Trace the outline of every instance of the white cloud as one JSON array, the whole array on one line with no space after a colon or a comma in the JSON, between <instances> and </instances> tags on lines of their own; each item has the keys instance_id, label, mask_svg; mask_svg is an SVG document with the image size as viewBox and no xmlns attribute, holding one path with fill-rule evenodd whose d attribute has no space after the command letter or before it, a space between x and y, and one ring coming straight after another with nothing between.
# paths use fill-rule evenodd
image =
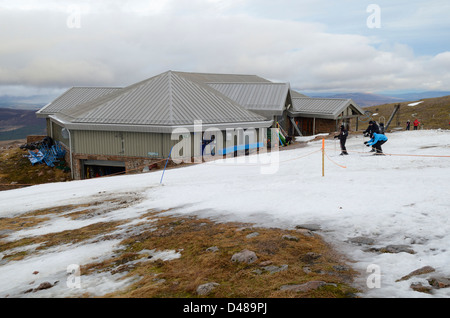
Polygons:
<instances>
[{"instance_id":1,"label":"white cloud","mask_svg":"<svg viewBox=\"0 0 450 318\"><path fill-rule=\"evenodd\" d=\"M104 85L125 86L167 70L205 72L249 73L280 81L289 81L293 87L303 90L378 91L401 89L450 89L450 79L446 72L449 68L449 52L423 56L417 55L412 47L399 41L386 41L381 32L366 36L360 32L346 33L331 29L325 22L303 22L294 18L310 12L318 12L319 7L312 2L280 1L277 6L272 2L205 0L182 1L166 0L162 1L119 1L95 2L87 1L69 2L43 1L37 8L34 1L21 1L21 6L12 1L0 13L0 20L9 27L0 29L0 83L4 85L26 85L38 87L56 87L80 85ZM80 28L71 28L66 24L69 16L68 5L80 6ZM364 25L367 17L366 6L352 8L352 17L356 13L362 15L358 25ZM334 4L334 18L335 20L344 9ZM279 10L272 14L265 10L271 8ZM260 3L257 11L248 11ZM281 18L287 11L290 19ZM394 13L386 10L389 17Z\"/></svg>"}]
</instances>

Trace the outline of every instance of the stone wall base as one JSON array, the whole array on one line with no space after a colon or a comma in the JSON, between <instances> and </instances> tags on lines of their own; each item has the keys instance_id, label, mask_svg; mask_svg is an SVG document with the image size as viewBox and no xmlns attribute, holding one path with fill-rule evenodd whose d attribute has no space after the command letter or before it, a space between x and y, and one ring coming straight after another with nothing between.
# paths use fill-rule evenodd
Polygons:
<instances>
[{"instance_id":1,"label":"stone wall base","mask_svg":"<svg viewBox=\"0 0 450 318\"><path fill-rule=\"evenodd\" d=\"M73 167L73 176L76 181L82 179L84 174L83 169L83 161L86 160L111 161L112 162L123 162L125 165L125 174L135 174L145 172L152 170L164 168L165 163L167 159L155 158L127 157L121 156L88 155L79 154L74 154L72 163ZM170 160L170 166L174 165Z\"/></svg>"}]
</instances>

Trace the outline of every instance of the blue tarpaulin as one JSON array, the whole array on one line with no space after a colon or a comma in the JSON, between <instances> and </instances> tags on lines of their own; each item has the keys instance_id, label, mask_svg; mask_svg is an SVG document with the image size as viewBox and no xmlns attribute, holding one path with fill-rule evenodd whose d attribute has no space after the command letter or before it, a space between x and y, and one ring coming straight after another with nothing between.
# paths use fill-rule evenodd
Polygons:
<instances>
[{"instance_id":1,"label":"blue tarpaulin","mask_svg":"<svg viewBox=\"0 0 450 318\"><path fill-rule=\"evenodd\" d=\"M258 143L256 143L240 145L229 147L222 149L221 149L217 152L221 155L224 155L229 153L233 153L236 151L240 151L244 150L255 149L260 148L264 146L264 143L262 142Z\"/></svg>"}]
</instances>

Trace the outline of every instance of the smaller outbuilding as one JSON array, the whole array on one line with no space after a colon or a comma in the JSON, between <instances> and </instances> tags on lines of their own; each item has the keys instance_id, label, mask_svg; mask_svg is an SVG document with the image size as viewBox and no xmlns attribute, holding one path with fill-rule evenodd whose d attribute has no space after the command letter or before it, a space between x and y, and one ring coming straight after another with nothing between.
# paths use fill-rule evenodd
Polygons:
<instances>
[{"instance_id":1,"label":"smaller outbuilding","mask_svg":"<svg viewBox=\"0 0 450 318\"><path fill-rule=\"evenodd\" d=\"M313 98L294 96L293 93L292 102L292 106L288 110L288 116L291 118L292 128L289 132L293 135L301 135L306 136L337 131L340 124L345 123L349 128L354 125L353 130L358 130L358 117L364 115L364 112L352 99Z\"/></svg>"}]
</instances>

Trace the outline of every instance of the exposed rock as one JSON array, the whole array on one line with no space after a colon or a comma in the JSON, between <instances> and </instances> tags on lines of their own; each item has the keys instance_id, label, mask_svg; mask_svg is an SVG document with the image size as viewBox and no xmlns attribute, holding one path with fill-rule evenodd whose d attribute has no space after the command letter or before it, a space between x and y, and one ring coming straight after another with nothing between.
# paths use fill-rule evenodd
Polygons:
<instances>
[{"instance_id":1,"label":"exposed rock","mask_svg":"<svg viewBox=\"0 0 450 318\"><path fill-rule=\"evenodd\" d=\"M311 230L303 229L296 229L296 233L297 232L305 236L309 236L310 237L314 236L314 234Z\"/></svg>"},{"instance_id":2,"label":"exposed rock","mask_svg":"<svg viewBox=\"0 0 450 318\"><path fill-rule=\"evenodd\" d=\"M33 290L36 291L52 288L50 287L54 287L53 286L51 283L47 282L44 282L42 283L38 286L38 287Z\"/></svg>"},{"instance_id":3,"label":"exposed rock","mask_svg":"<svg viewBox=\"0 0 450 318\"><path fill-rule=\"evenodd\" d=\"M389 246L378 248L373 247L371 248L366 250L366 252L389 253L399 253L403 252L411 254L415 254L415 251L407 245L387 245Z\"/></svg>"},{"instance_id":4,"label":"exposed rock","mask_svg":"<svg viewBox=\"0 0 450 318\"><path fill-rule=\"evenodd\" d=\"M437 288L437 289L450 287L450 279L445 277L431 277L428 281L432 287Z\"/></svg>"},{"instance_id":5,"label":"exposed rock","mask_svg":"<svg viewBox=\"0 0 450 318\"><path fill-rule=\"evenodd\" d=\"M208 248L205 250L208 252L216 252L220 249L216 246L213 246Z\"/></svg>"},{"instance_id":6,"label":"exposed rock","mask_svg":"<svg viewBox=\"0 0 450 318\"><path fill-rule=\"evenodd\" d=\"M312 231L320 231L321 229L320 225L316 224L302 224L294 226L296 227L294 228L298 229L304 229Z\"/></svg>"},{"instance_id":7,"label":"exposed rock","mask_svg":"<svg viewBox=\"0 0 450 318\"><path fill-rule=\"evenodd\" d=\"M334 265L333 268L334 269L337 271L349 271L350 269L349 267L342 265Z\"/></svg>"},{"instance_id":8,"label":"exposed rock","mask_svg":"<svg viewBox=\"0 0 450 318\"><path fill-rule=\"evenodd\" d=\"M411 277L420 275L433 272L436 270L433 267L429 266L425 266L423 267L413 271L407 275L397 280L397 282L410 279Z\"/></svg>"},{"instance_id":9,"label":"exposed rock","mask_svg":"<svg viewBox=\"0 0 450 318\"><path fill-rule=\"evenodd\" d=\"M418 292L429 293L433 292L432 291L432 287L430 286L425 286L421 283L420 282L416 283L412 283L410 286L410 288Z\"/></svg>"},{"instance_id":10,"label":"exposed rock","mask_svg":"<svg viewBox=\"0 0 450 318\"><path fill-rule=\"evenodd\" d=\"M284 291L303 292L308 292L312 290L315 290L325 285L327 285L327 283L323 281L310 281L308 282L303 284L297 285L284 285L280 287L280 290Z\"/></svg>"},{"instance_id":11,"label":"exposed rock","mask_svg":"<svg viewBox=\"0 0 450 318\"><path fill-rule=\"evenodd\" d=\"M44 282L42 283L37 287L33 289L30 289L24 292L25 293L36 292L42 290L48 289L53 287L54 286L59 282L57 281L53 284L52 284L49 282Z\"/></svg>"},{"instance_id":12,"label":"exposed rock","mask_svg":"<svg viewBox=\"0 0 450 318\"><path fill-rule=\"evenodd\" d=\"M389 245L385 247L378 250L383 253L399 253L404 252L412 254L415 254L414 250L413 250L407 245Z\"/></svg>"},{"instance_id":13,"label":"exposed rock","mask_svg":"<svg viewBox=\"0 0 450 318\"><path fill-rule=\"evenodd\" d=\"M263 266L261 267L267 266L272 264L272 261L268 260L266 261L264 261L259 264L259 266Z\"/></svg>"},{"instance_id":14,"label":"exposed rock","mask_svg":"<svg viewBox=\"0 0 450 318\"><path fill-rule=\"evenodd\" d=\"M253 238L259 236L259 233L258 232L254 232L249 234L245 237L248 238Z\"/></svg>"},{"instance_id":15,"label":"exposed rock","mask_svg":"<svg viewBox=\"0 0 450 318\"><path fill-rule=\"evenodd\" d=\"M210 282L210 283L203 284L198 286L196 291L198 295L206 295L213 291L215 287L219 285L219 284L214 282Z\"/></svg>"},{"instance_id":16,"label":"exposed rock","mask_svg":"<svg viewBox=\"0 0 450 318\"><path fill-rule=\"evenodd\" d=\"M257 259L257 258L256 254L252 251L246 249L242 251L233 255L231 259L231 261L236 262L238 262L250 264L256 261Z\"/></svg>"},{"instance_id":17,"label":"exposed rock","mask_svg":"<svg viewBox=\"0 0 450 318\"><path fill-rule=\"evenodd\" d=\"M282 238L283 239L291 241L295 241L298 242L299 240L299 238L295 236L289 235L283 235Z\"/></svg>"},{"instance_id":18,"label":"exposed rock","mask_svg":"<svg viewBox=\"0 0 450 318\"><path fill-rule=\"evenodd\" d=\"M286 271L288 269L288 265L286 264L279 266L271 265L263 267L264 270L269 272L271 274L278 273L276 272Z\"/></svg>"},{"instance_id":19,"label":"exposed rock","mask_svg":"<svg viewBox=\"0 0 450 318\"><path fill-rule=\"evenodd\" d=\"M359 245L373 245L375 241L376 240L367 237L361 236L358 237L350 238L349 237L348 242Z\"/></svg>"},{"instance_id":20,"label":"exposed rock","mask_svg":"<svg viewBox=\"0 0 450 318\"><path fill-rule=\"evenodd\" d=\"M309 252L304 255L300 257L301 261L305 262L306 263L312 263L317 259L321 257L323 255L316 253L312 252Z\"/></svg>"}]
</instances>

